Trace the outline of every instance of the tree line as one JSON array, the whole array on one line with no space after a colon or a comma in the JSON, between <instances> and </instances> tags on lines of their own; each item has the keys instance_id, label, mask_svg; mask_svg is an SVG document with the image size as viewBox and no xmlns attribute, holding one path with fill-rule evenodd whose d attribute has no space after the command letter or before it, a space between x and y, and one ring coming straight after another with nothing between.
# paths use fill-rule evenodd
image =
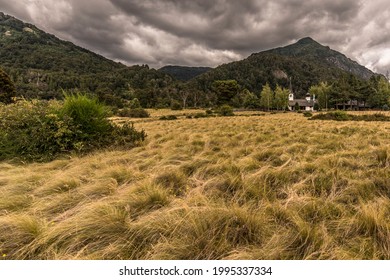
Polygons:
<instances>
[{"instance_id":1,"label":"tree line","mask_svg":"<svg viewBox=\"0 0 390 280\"><path fill-rule=\"evenodd\" d=\"M102 74L81 75L77 76L72 74L68 75L63 74L62 83L54 82L60 80L52 77L58 74L40 74L32 70L19 76L17 72L11 71L10 75L0 69L0 102L11 103L11 96L21 96L27 99L61 99L63 90L70 91L75 90L93 94L110 106L119 108L130 107L133 101L145 108L164 108L175 107L176 109L194 107L214 107L226 104L236 108L272 110L287 110L289 89L279 84L271 85L266 82L259 91L251 91L234 79L213 81L210 87L203 90L198 88L193 81L187 82L175 81L167 75L160 73L144 65L142 66L134 66L129 69L118 70L108 75ZM365 104L366 108L386 109L390 108L390 89L388 80L384 76L378 75L373 76L368 80L362 80L353 75L349 75L330 82L324 81L310 86L309 93L316 96L318 109L331 109L341 105L343 109L350 109L347 105L355 101ZM41 90L37 93L31 84ZM304 96L296 94L297 99Z\"/></svg>"}]
</instances>

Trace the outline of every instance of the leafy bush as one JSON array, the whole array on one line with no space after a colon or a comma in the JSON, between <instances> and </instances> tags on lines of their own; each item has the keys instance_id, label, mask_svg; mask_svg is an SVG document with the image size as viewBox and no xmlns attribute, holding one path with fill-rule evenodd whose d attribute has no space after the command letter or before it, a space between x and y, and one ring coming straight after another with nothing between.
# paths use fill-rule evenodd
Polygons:
<instances>
[{"instance_id":1,"label":"leafy bush","mask_svg":"<svg viewBox=\"0 0 390 280\"><path fill-rule=\"evenodd\" d=\"M336 112L331 112L319 114L312 117L311 119L316 120L316 119L321 120L329 120L344 121L351 120L352 116L343 111L334 111Z\"/></svg>"},{"instance_id":2,"label":"leafy bush","mask_svg":"<svg viewBox=\"0 0 390 280\"><path fill-rule=\"evenodd\" d=\"M181 104L177 101L173 100L175 101L172 101L171 105L171 109L174 110L181 110L183 109Z\"/></svg>"},{"instance_id":3,"label":"leafy bush","mask_svg":"<svg viewBox=\"0 0 390 280\"><path fill-rule=\"evenodd\" d=\"M233 110L233 108L231 106L227 105L222 105L218 110L218 114L220 114L222 116L232 116L234 115Z\"/></svg>"},{"instance_id":4,"label":"leafy bush","mask_svg":"<svg viewBox=\"0 0 390 280\"><path fill-rule=\"evenodd\" d=\"M354 120L371 121L390 121L390 117L383 114L377 113L375 114L365 115L357 116L353 116L355 117Z\"/></svg>"},{"instance_id":5,"label":"leafy bush","mask_svg":"<svg viewBox=\"0 0 390 280\"><path fill-rule=\"evenodd\" d=\"M213 111L209 109L208 109L204 112L208 115L214 114L213 113Z\"/></svg>"},{"instance_id":6,"label":"leafy bush","mask_svg":"<svg viewBox=\"0 0 390 280\"><path fill-rule=\"evenodd\" d=\"M0 107L0 160L16 158L27 160L45 161L53 159L60 154L72 152L83 153L99 148L117 145L133 146L146 138L145 131L136 131L133 126L127 125L120 127L110 123L106 117L109 113L106 107L92 98L79 94L74 96L66 96L64 103L39 101L28 102L22 101L6 106Z\"/></svg>"},{"instance_id":7,"label":"leafy bush","mask_svg":"<svg viewBox=\"0 0 390 280\"><path fill-rule=\"evenodd\" d=\"M0 129L2 133L1 138L0 159L15 157L19 157L31 159L49 158L55 154L75 148L71 146L76 144L74 135L80 132L69 117L60 118L57 114L53 114L52 109L57 107L56 104L49 104L48 102L38 101L32 103L25 101L21 101L1 108Z\"/></svg>"},{"instance_id":8,"label":"leafy bush","mask_svg":"<svg viewBox=\"0 0 390 280\"><path fill-rule=\"evenodd\" d=\"M132 99L129 103L129 107L132 109L136 109L141 108L141 105L139 99L136 98Z\"/></svg>"},{"instance_id":9,"label":"leafy bush","mask_svg":"<svg viewBox=\"0 0 390 280\"><path fill-rule=\"evenodd\" d=\"M150 115L145 109L141 108L136 108L132 109L127 108L120 110L118 113L119 116L122 117L140 118L146 118L150 117Z\"/></svg>"},{"instance_id":10,"label":"leafy bush","mask_svg":"<svg viewBox=\"0 0 390 280\"><path fill-rule=\"evenodd\" d=\"M341 111L335 111L337 112L332 112L320 114L316 115L311 118L313 120L326 120L347 121L390 121L390 117L383 114L379 114L379 113L375 114L359 115L350 115L345 112Z\"/></svg>"},{"instance_id":11,"label":"leafy bush","mask_svg":"<svg viewBox=\"0 0 390 280\"><path fill-rule=\"evenodd\" d=\"M194 118L206 118L211 116L204 113L196 113L194 116Z\"/></svg>"},{"instance_id":12,"label":"leafy bush","mask_svg":"<svg viewBox=\"0 0 390 280\"><path fill-rule=\"evenodd\" d=\"M304 117L311 117L314 115L310 112L305 112L303 113Z\"/></svg>"},{"instance_id":13,"label":"leafy bush","mask_svg":"<svg viewBox=\"0 0 390 280\"><path fill-rule=\"evenodd\" d=\"M110 112L108 108L97 100L96 98L92 98L79 93L80 94L70 95L65 94L64 105L59 109L58 113L61 118L70 117L81 132L79 136L81 140L87 139L90 140L97 140L108 135L112 132L112 126L107 118Z\"/></svg>"},{"instance_id":14,"label":"leafy bush","mask_svg":"<svg viewBox=\"0 0 390 280\"><path fill-rule=\"evenodd\" d=\"M135 146L140 143L144 141L147 135L146 134L144 130L138 131L135 129L133 124L131 123L127 123L120 127L116 126L115 125L112 136L112 140L114 141L114 146L123 147L130 147Z\"/></svg>"}]
</instances>

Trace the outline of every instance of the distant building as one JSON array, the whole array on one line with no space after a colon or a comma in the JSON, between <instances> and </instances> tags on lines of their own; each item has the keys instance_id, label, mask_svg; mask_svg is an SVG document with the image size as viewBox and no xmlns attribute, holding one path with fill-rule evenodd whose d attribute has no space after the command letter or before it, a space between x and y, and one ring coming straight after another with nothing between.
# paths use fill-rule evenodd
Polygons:
<instances>
[{"instance_id":1,"label":"distant building","mask_svg":"<svg viewBox=\"0 0 390 280\"><path fill-rule=\"evenodd\" d=\"M348 101L343 103L339 103L335 104L335 108L341 110L357 110L355 111L362 110L366 110L370 108L370 105L363 101L354 100L350 100Z\"/></svg>"},{"instance_id":2,"label":"distant building","mask_svg":"<svg viewBox=\"0 0 390 280\"><path fill-rule=\"evenodd\" d=\"M288 105L289 110L292 111L296 110L299 106L299 110L304 111L314 111L314 106L317 101L315 100L315 96L313 96L313 99L309 93L307 93L305 99L295 99L293 92L290 90Z\"/></svg>"}]
</instances>

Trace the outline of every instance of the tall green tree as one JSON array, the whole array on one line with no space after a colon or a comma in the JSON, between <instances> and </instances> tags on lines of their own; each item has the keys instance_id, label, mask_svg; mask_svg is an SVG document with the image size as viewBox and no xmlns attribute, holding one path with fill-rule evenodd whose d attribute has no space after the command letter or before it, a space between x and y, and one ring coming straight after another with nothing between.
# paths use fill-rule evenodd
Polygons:
<instances>
[{"instance_id":1,"label":"tall green tree","mask_svg":"<svg viewBox=\"0 0 390 280\"><path fill-rule=\"evenodd\" d=\"M217 101L219 105L226 104L230 104L233 98L238 94L240 87L236 80L215 80L212 85L212 89L215 93L217 97Z\"/></svg>"},{"instance_id":2,"label":"tall green tree","mask_svg":"<svg viewBox=\"0 0 390 280\"><path fill-rule=\"evenodd\" d=\"M278 85L276 86L275 93L274 104L277 110L284 110L287 108L288 104L289 89L283 88Z\"/></svg>"},{"instance_id":3,"label":"tall green tree","mask_svg":"<svg viewBox=\"0 0 390 280\"><path fill-rule=\"evenodd\" d=\"M15 96L15 87L13 83L7 73L5 73L1 68L0 70L0 102L3 103L7 104L12 103L12 97Z\"/></svg>"},{"instance_id":4,"label":"tall green tree","mask_svg":"<svg viewBox=\"0 0 390 280\"><path fill-rule=\"evenodd\" d=\"M269 111L273 106L274 98L274 94L271 88L267 82L266 84L263 88L260 99L260 107Z\"/></svg>"},{"instance_id":5,"label":"tall green tree","mask_svg":"<svg viewBox=\"0 0 390 280\"><path fill-rule=\"evenodd\" d=\"M341 77L341 78L334 82L331 88L330 94L330 98L329 102L334 106L338 104L342 104L343 106L343 110L347 109L347 105L346 105L349 100L351 100L351 87L348 82L348 79L345 77Z\"/></svg>"},{"instance_id":6,"label":"tall green tree","mask_svg":"<svg viewBox=\"0 0 390 280\"><path fill-rule=\"evenodd\" d=\"M253 93L249 91L249 90L245 88L232 99L232 105L237 108L257 108L259 105L259 100L257 96Z\"/></svg>"},{"instance_id":7,"label":"tall green tree","mask_svg":"<svg viewBox=\"0 0 390 280\"><path fill-rule=\"evenodd\" d=\"M316 85L310 87L309 92L313 97L314 94L317 100L318 104L318 105L320 109L326 109L326 111L329 107L329 101L331 89L331 85L330 85L326 82L321 82L320 84Z\"/></svg>"},{"instance_id":8,"label":"tall green tree","mask_svg":"<svg viewBox=\"0 0 390 280\"><path fill-rule=\"evenodd\" d=\"M375 79L375 78L371 81L373 85L374 89L373 93L369 96L367 101L370 105L371 107L376 108L381 108L386 105L389 106L390 104L390 89L389 82L383 77L379 77Z\"/></svg>"}]
</instances>

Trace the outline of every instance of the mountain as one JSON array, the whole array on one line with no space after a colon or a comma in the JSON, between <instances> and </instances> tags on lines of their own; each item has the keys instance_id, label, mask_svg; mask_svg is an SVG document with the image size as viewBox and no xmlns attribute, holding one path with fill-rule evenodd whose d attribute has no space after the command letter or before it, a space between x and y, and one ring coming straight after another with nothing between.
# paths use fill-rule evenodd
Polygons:
<instances>
[{"instance_id":1,"label":"mountain","mask_svg":"<svg viewBox=\"0 0 390 280\"><path fill-rule=\"evenodd\" d=\"M317 84L322 81L333 81L345 77L346 79L351 75L358 79L368 79L375 74L366 68L353 61L342 54L327 47L322 45L310 38L303 38L294 44L253 54L243 60L222 65L211 70L197 77L190 81L195 86L200 89L205 91L210 90L213 81L233 79L237 80L240 85L254 92L259 92L267 82L274 88L278 84L284 87L289 87L290 79L292 83L293 89L298 95L303 95L307 92L311 85Z\"/></svg>"},{"instance_id":2,"label":"mountain","mask_svg":"<svg viewBox=\"0 0 390 280\"><path fill-rule=\"evenodd\" d=\"M21 21L13 17L0 12L0 66L10 75L16 86L17 94L29 98L51 98L61 96L62 90L77 90L96 93L100 97L111 101L121 95L127 94L134 89L142 90L150 87L157 88L163 87L172 82L172 78L166 74L150 68L146 65L128 67L66 41L60 39L39 29L35 26Z\"/></svg>"},{"instance_id":3,"label":"mountain","mask_svg":"<svg viewBox=\"0 0 390 280\"><path fill-rule=\"evenodd\" d=\"M192 79L202 74L207 72L213 68L207 67L197 67L177 66L169 65L163 67L158 70L169 75L170 75L176 79L182 81L187 81Z\"/></svg>"},{"instance_id":4,"label":"mountain","mask_svg":"<svg viewBox=\"0 0 390 280\"><path fill-rule=\"evenodd\" d=\"M301 39L294 44L284 47L282 47L270 50L268 52L285 56L303 58L309 61L319 63L326 67L335 67L345 71L353 74L363 79L369 79L374 73L370 70L345 56L345 55L341 53L331 49L327 46L323 46L311 38L307 37Z\"/></svg>"}]
</instances>

